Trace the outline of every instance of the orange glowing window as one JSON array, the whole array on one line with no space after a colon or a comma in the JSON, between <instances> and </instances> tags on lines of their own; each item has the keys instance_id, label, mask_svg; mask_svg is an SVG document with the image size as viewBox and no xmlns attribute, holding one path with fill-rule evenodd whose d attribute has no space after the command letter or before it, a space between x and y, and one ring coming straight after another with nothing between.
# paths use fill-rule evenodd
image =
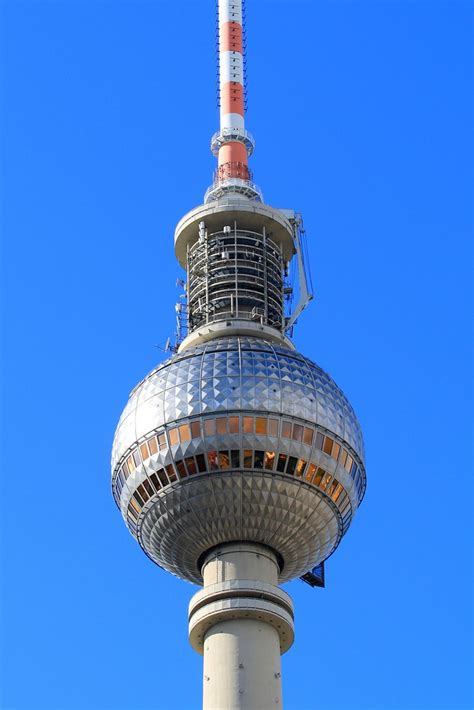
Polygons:
<instances>
[{"instance_id":1,"label":"orange glowing window","mask_svg":"<svg viewBox=\"0 0 474 710\"><path fill-rule=\"evenodd\" d=\"M230 468L230 464L229 455L228 451L219 451L218 462L219 468L224 470Z\"/></svg>"},{"instance_id":2,"label":"orange glowing window","mask_svg":"<svg viewBox=\"0 0 474 710\"><path fill-rule=\"evenodd\" d=\"M156 437L152 437L148 442L148 447L151 455L152 455L156 454L158 450Z\"/></svg>"},{"instance_id":3,"label":"orange glowing window","mask_svg":"<svg viewBox=\"0 0 474 710\"><path fill-rule=\"evenodd\" d=\"M331 455L333 445L334 441L332 438L326 436L324 442L323 451L327 454Z\"/></svg>"},{"instance_id":4,"label":"orange glowing window","mask_svg":"<svg viewBox=\"0 0 474 710\"><path fill-rule=\"evenodd\" d=\"M340 457L340 461L341 465L345 467L346 462L347 458L347 453L343 448Z\"/></svg>"},{"instance_id":5,"label":"orange glowing window","mask_svg":"<svg viewBox=\"0 0 474 710\"><path fill-rule=\"evenodd\" d=\"M221 435L227 433L227 418L225 417L221 417L216 419L216 426L217 434Z\"/></svg>"},{"instance_id":6,"label":"orange glowing window","mask_svg":"<svg viewBox=\"0 0 474 710\"><path fill-rule=\"evenodd\" d=\"M338 459L341 447L337 442L334 442L334 444L332 450L331 456L337 461L337 459Z\"/></svg>"},{"instance_id":7,"label":"orange glowing window","mask_svg":"<svg viewBox=\"0 0 474 710\"><path fill-rule=\"evenodd\" d=\"M267 433L267 419L263 417L256 417L255 428L255 430L256 434L261 435L266 435Z\"/></svg>"},{"instance_id":8,"label":"orange glowing window","mask_svg":"<svg viewBox=\"0 0 474 710\"><path fill-rule=\"evenodd\" d=\"M269 419L268 422L268 435L271 436L278 436L278 420L276 419Z\"/></svg>"},{"instance_id":9,"label":"orange glowing window","mask_svg":"<svg viewBox=\"0 0 474 710\"><path fill-rule=\"evenodd\" d=\"M208 463L208 467L210 471L219 469L218 468L218 456L217 451L209 451L207 455Z\"/></svg>"},{"instance_id":10,"label":"orange glowing window","mask_svg":"<svg viewBox=\"0 0 474 710\"><path fill-rule=\"evenodd\" d=\"M312 445L313 442L314 432L313 430L307 427L304 428L303 442L308 445Z\"/></svg>"},{"instance_id":11,"label":"orange glowing window","mask_svg":"<svg viewBox=\"0 0 474 710\"><path fill-rule=\"evenodd\" d=\"M239 433L240 429L239 422L239 418L235 416L231 416L233 417L229 417L229 432L232 433Z\"/></svg>"},{"instance_id":12,"label":"orange glowing window","mask_svg":"<svg viewBox=\"0 0 474 710\"><path fill-rule=\"evenodd\" d=\"M147 443L142 443L140 446L140 452L143 460L145 460L149 458L149 455Z\"/></svg>"},{"instance_id":13,"label":"orange glowing window","mask_svg":"<svg viewBox=\"0 0 474 710\"><path fill-rule=\"evenodd\" d=\"M179 443L178 436L178 430L177 428L173 428L168 431L168 432L170 444L172 446L176 445Z\"/></svg>"},{"instance_id":14,"label":"orange glowing window","mask_svg":"<svg viewBox=\"0 0 474 710\"><path fill-rule=\"evenodd\" d=\"M317 468L315 464L311 463L308 468L306 475L306 480L311 482L314 474Z\"/></svg>"},{"instance_id":15,"label":"orange glowing window","mask_svg":"<svg viewBox=\"0 0 474 710\"><path fill-rule=\"evenodd\" d=\"M281 436L285 438L291 438L291 434L292 428L291 422L286 421L282 421L282 431Z\"/></svg>"},{"instance_id":16,"label":"orange glowing window","mask_svg":"<svg viewBox=\"0 0 474 710\"><path fill-rule=\"evenodd\" d=\"M305 470L307 462L303 459L299 459L296 467L295 474L298 477L302 477L303 474Z\"/></svg>"},{"instance_id":17,"label":"orange glowing window","mask_svg":"<svg viewBox=\"0 0 474 710\"><path fill-rule=\"evenodd\" d=\"M268 470L273 470L275 459L275 452L271 451L267 451L265 452L264 461L264 468Z\"/></svg>"},{"instance_id":18,"label":"orange glowing window","mask_svg":"<svg viewBox=\"0 0 474 710\"><path fill-rule=\"evenodd\" d=\"M295 423L293 426L292 437L293 439L297 441L301 441L302 440L303 432L303 426Z\"/></svg>"},{"instance_id":19,"label":"orange glowing window","mask_svg":"<svg viewBox=\"0 0 474 710\"><path fill-rule=\"evenodd\" d=\"M322 490L326 490L326 488L328 485L332 477L331 474L327 473L325 473L319 485Z\"/></svg>"},{"instance_id":20,"label":"orange glowing window","mask_svg":"<svg viewBox=\"0 0 474 710\"><path fill-rule=\"evenodd\" d=\"M179 427L179 433L181 442L185 442L190 440L191 436L190 428L188 424L184 424Z\"/></svg>"},{"instance_id":21,"label":"orange glowing window","mask_svg":"<svg viewBox=\"0 0 474 710\"><path fill-rule=\"evenodd\" d=\"M200 422L196 421L191 423L191 436L193 439L202 437L201 436L201 429Z\"/></svg>"},{"instance_id":22,"label":"orange glowing window","mask_svg":"<svg viewBox=\"0 0 474 710\"><path fill-rule=\"evenodd\" d=\"M342 484L341 484L336 481L337 484L332 494L332 499L336 502L337 502L343 490L343 488Z\"/></svg>"},{"instance_id":23,"label":"orange glowing window","mask_svg":"<svg viewBox=\"0 0 474 710\"><path fill-rule=\"evenodd\" d=\"M244 433L253 433L254 429L253 424L253 417L245 417L244 415L243 420L243 429Z\"/></svg>"},{"instance_id":24,"label":"orange glowing window","mask_svg":"<svg viewBox=\"0 0 474 710\"><path fill-rule=\"evenodd\" d=\"M213 419L206 419L204 423L205 435L207 436L211 436L215 434L215 420Z\"/></svg>"},{"instance_id":25,"label":"orange glowing window","mask_svg":"<svg viewBox=\"0 0 474 710\"><path fill-rule=\"evenodd\" d=\"M347 455L347 459L345 463L345 469L349 472L350 472L353 462L353 460L351 456L349 455Z\"/></svg>"},{"instance_id":26,"label":"orange glowing window","mask_svg":"<svg viewBox=\"0 0 474 710\"><path fill-rule=\"evenodd\" d=\"M313 482L316 486L319 486L324 475L325 475L325 471L321 468L318 468L315 476Z\"/></svg>"},{"instance_id":27,"label":"orange glowing window","mask_svg":"<svg viewBox=\"0 0 474 710\"><path fill-rule=\"evenodd\" d=\"M129 456L126 462L126 464L128 468L130 474L136 469L132 456Z\"/></svg>"},{"instance_id":28,"label":"orange glowing window","mask_svg":"<svg viewBox=\"0 0 474 710\"><path fill-rule=\"evenodd\" d=\"M160 451L161 450L168 448L167 447L166 437L164 433L163 433L158 436L158 442Z\"/></svg>"}]
</instances>

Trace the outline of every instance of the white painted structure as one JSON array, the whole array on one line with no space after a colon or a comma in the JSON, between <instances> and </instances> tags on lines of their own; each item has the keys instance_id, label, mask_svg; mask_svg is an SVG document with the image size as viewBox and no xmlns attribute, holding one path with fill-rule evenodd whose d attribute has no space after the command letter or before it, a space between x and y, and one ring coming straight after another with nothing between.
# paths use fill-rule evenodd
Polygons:
<instances>
[{"instance_id":1,"label":"white painted structure","mask_svg":"<svg viewBox=\"0 0 474 710\"><path fill-rule=\"evenodd\" d=\"M205 558L202 569L204 588L191 599L189 610L189 633L191 645L204 656L203 679L203 710L265 710L282 707L281 672L280 655L290 647L294 639L292 605L290 597L278 587L279 567L276 556L268 547L250 543L232 543L218 547Z\"/></svg>"}]
</instances>

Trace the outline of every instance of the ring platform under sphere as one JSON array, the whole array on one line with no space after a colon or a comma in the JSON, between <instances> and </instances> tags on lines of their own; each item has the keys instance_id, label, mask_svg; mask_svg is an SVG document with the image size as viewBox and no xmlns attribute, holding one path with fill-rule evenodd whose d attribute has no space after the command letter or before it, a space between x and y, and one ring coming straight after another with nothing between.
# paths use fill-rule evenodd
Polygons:
<instances>
[{"instance_id":1,"label":"ring platform under sphere","mask_svg":"<svg viewBox=\"0 0 474 710\"><path fill-rule=\"evenodd\" d=\"M114 497L129 528L149 557L163 568L188 581L203 584L199 565L207 551L219 544L235 541L259 542L275 549L281 564L280 582L299 576L331 555L348 528L365 491L364 449L360 425L345 395L321 368L297 352L262 339L235 336L216 339L179 353L156 368L133 390L116 429L112 455L112 485Z\"/></svg>"}]
</instances>

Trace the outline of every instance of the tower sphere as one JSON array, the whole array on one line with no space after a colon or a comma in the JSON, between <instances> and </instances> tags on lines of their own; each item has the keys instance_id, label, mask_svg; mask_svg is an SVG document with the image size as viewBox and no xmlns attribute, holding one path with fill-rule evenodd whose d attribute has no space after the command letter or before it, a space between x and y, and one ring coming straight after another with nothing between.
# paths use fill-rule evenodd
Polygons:
<instances>
[{"instance_id":1,"label":"tower sphere","mask_svg":"<svg viewBox=\"0 0 474 710\"><path fill-rule=\"evenodd\" d=\"M298 577L330 556L347 530L365 491L364 447L360 425L346 397L326 372L292 348L256 337L223 336L184 350L157 367L132 392L117 427L112 454L112 484L114 497L129 528L148 556L160 566L187 581L202 584L201 567L207 553L220 544L245 540L266 545L276 553L280 569L279 582Z\"/></svg>"}]
</instances>

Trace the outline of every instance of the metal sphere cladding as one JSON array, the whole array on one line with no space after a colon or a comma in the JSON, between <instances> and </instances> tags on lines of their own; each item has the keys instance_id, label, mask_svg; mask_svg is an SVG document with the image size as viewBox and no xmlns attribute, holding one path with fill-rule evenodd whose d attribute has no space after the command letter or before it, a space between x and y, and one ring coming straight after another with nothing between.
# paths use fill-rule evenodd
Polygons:
<instances>
[{"instance_id":1,"label":"metal sphere cladding","mask_svg":"<svg viewBox=\"0 0 474 710\"><path fill-rule=\"evenodd\" d=\"M364 449L361 428L345 395L321 368L292 349L257 337L221 337L179 353L154 369L132 392L116 429L112 457L112 484L114 497L129 528L148 556L160 566L186 580L201 584L201 563L205 553L220 543L246 540L265 544L277 553L281 566L280 582L299 576L331 555L347 530L365 491Z\"/></svg>"}]
</instances>

